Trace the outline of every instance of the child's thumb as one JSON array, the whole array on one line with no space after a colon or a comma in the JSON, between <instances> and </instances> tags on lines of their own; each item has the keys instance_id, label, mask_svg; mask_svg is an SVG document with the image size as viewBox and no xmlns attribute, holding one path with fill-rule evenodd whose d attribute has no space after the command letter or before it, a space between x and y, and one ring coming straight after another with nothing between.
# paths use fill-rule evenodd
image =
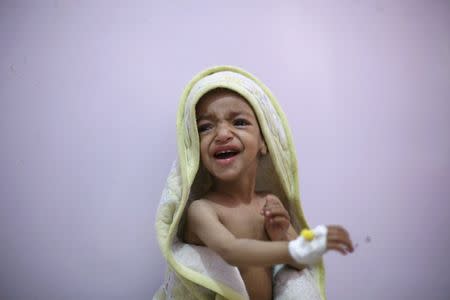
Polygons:
<instances>
[{"instance_id":1,"label":"child's thumb","mask_svg":"<svg viewBox=\"0 0 450 300\"><path fill-rule=\"evenodd\" d=\"M264 198L266 198L266 205L275 203L276 201L272 195L268 195Z\"/></svg>"}]
</instances>

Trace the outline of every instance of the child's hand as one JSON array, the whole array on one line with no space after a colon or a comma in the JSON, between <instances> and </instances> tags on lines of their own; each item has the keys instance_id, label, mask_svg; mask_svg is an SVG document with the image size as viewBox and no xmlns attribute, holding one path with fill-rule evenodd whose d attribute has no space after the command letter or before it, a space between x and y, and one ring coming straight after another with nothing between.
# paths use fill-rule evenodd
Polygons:
<instances>
[{"instance_id":1,"label":"child's hand","mask_svg":"<svg viewBox=\"0 0 450 300\"><path fill-rule=\"evenodd\" d=\"M337 251L345 255L350 252L353 252L353 247L347 231L343 227L334 225L328 226L320 225L312 229L303 229L298 238L289 242L288 246L290 254L294 261L301 264L312 265L318 262L318 261L326 251L331 250Z\"/></svg>"},{"instance_id":2,"label":"child's hand","mask_svg":"<svg viewBox=\"0 0 450 300\"><path fill-rule=\"evenodd\" d=\"M288 230L290 226L290 218L289 214L282 204L280 200L275 196L270 194L265 197L266 198L266 202L262 210L261 209L261 213L265 218L265 229L269 237L273 241L284 241L288 240Z\"/></svg>"},{"instance_id":3,"label":"child's hand","mask_svg":"<svg viewBox=\"0 0 450 300\"><path fill-rule=\"evenodd\" d=\"M354 251L353 245L351 241L350 237L346 229L341 226L335 225L328 225L327 227L328 231L327 236L327 245L326 250L334 250L339 252L345 255Z\"/></svg>"}]
</instances>

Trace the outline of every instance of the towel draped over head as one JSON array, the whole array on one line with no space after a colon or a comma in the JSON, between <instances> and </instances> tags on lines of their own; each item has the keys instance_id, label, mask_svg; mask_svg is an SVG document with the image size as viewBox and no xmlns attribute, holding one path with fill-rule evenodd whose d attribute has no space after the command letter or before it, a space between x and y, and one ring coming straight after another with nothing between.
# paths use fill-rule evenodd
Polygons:
<instances>
[{"instance_id":1,"label":"towel draped over head","mask_svg":"<svg viewBox=\"0 0 450 300\"><path fill-rule=\"evenodd\" d=\"M154 296L154 299L249 299L243 280L237 268L228 264L212 250L204 247L183 243L182 238L184 212L190 201L197 199L210 188L211 181L206 171L200 166L199 137L197 129L195 107L200 98L208 92L217 88L225 88L236 92L246 99L254 111L268 150L268 155L262 156L258 168L256 183L256 190L269 191L278 196L290 214L292 224L298 233L302 228L308 228L300 203L298 176L295 149L286 118L275 98L266 86L252 75L239 68L228 66L220 66L207 69L194 77L186 87L182 95L177 116L177 129L178 159L174 162L161 198L156 217L156 228L159 245L167 264L167 268L164 283ZM299 271L286 267L276 267L274 274L274 299L325 299L324 276L323 264L321 262L315 266Z\"/></svg>"}]
</instances>

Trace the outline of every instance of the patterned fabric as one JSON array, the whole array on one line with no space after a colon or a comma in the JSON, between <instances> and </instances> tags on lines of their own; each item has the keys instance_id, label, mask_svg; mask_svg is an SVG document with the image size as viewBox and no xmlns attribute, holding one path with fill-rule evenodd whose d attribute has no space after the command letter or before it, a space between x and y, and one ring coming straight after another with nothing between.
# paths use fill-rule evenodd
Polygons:
<instances>
[{"instance_id":1,"label":"patterned fabric","mask_svg":"<svg viewBox=\"0 0 450 300\"><path fill-rule=\"evenodd\" d=\"M294 146L285 116L271 92L258 80L250 74L236 67L222 66L206 70L197 75L186 87L181 98L177 118L178 159L174 162L162 195L156 218L156 228L159 245L168 265L164 283L155 295L153 299L248 299L248 295L238 269L228 264L219 256L208 248L183 243L179 237L182 233L184 212L190 201L209 188L210 181L207 173L200 168L199 141L195 116L195 105L204 94L215 88L228 88L238 93L246 99L254 110L267 146L270 153L261 160L256 181L256 189L269 190L278 196L290 213L293 226L298 232L303 228L308 228L300 204L297 165ZM299 299L325 299L323 265L320 263L313 268L301 272L285 267L274 275L274 299L290 299L295 296Z\"/></svg>"}]
</instances>

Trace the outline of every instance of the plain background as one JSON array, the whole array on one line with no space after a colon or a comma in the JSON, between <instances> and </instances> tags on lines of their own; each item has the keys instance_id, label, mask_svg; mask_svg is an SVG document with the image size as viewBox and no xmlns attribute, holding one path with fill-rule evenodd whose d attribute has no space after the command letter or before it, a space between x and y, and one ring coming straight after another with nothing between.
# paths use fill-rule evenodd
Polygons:
<instances>
[{"instance_id":1,"label":"plain background","mask_svg":"<svg viewBox=\"0 0 450 300\"><path fill-rule=\"evenodd\" d=\"M212 65L230 64L240 66L260 78L276 95L289 120L298 156L303 207L310 224L342 224L348 228L358 246L354 255L345 257L332 253L326 255L328 299L448 299L450 292L449 260L450 159L450 1L96 1L56 0L51 1L1 1L0 9L0 299L150 299L162 281L165 264L156 242L154 224L156 208L171 164L176 156L175 118L179 97L186 83L198 72Z\"/></svg>"}]
</instances>

